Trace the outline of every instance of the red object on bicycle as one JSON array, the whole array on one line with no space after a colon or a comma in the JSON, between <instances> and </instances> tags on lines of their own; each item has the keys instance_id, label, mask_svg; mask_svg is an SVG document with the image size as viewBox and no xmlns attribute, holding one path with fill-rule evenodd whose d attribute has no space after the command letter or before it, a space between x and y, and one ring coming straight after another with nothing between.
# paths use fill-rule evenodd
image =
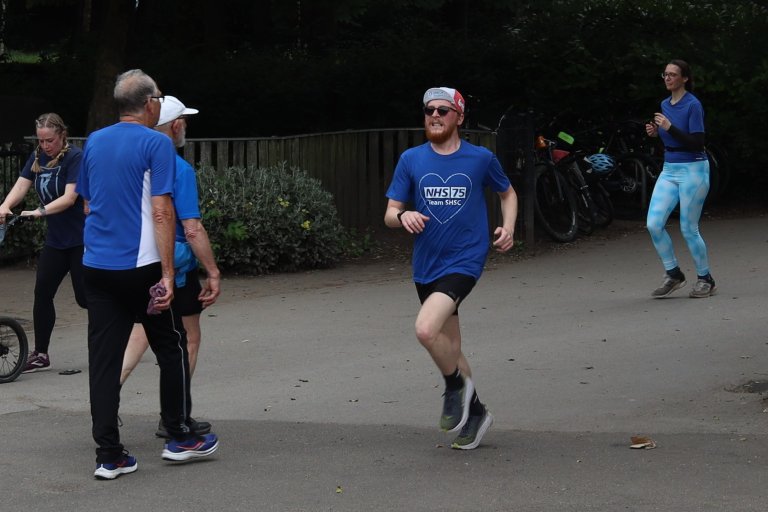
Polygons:
<instances>
[{"instance_id":1,"label":"red object on bicycle","mask_svg":"<svg viewBox=\"0 0 768 512\"><path fill-rule=\"evenodd\" d=\"M558 149L553 149L552 152L552 158L555 163L559 162L562 159L568 156L570 153L569 151Z\"/></svg>"}]
</instances>

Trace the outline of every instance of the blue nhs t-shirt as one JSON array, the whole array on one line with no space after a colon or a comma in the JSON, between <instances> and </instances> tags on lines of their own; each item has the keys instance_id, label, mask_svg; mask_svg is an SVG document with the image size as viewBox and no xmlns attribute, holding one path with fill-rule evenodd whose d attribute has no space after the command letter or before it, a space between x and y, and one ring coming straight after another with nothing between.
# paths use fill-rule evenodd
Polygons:
<instances>
[{"instance_id":1,"label":"blue nhs t-shirt","mask_svg":"<svg viewBox=\"0 0 768 512\"><path fill-rule=\"evenodd\" d=\"M135 123L118 123L92 133L86 141L77 188L78 192L89 202L90 212L86 219L84 237L85 246L84 265L95 268L110 270L126 270L140 267L160 261L154 234L154 224L152 218L151 197L173 193L176 151L170 138L161 133Z\"/></svg>"},{"instance_id":2,"label":"blue nhs t-shirt","mask_svg":"<svg viewBox=\"0 0 768 512\"><path fill-rule=\"evenodd\" d=\"M428 283L448 274L461 273L479 279L489 250L490 242L484 187L488 186L496 193L507 191L510 183L495 155L487 149L462 141L459 150L449 155L440 155L433 150L429 142L405 151L401 156L394 173L393 180L386 194L389 199L412 204L413 208L431 219L425 223L425 230L415 237L413 259L413 280L418 283Z\"/></svg>"}]
</instances>

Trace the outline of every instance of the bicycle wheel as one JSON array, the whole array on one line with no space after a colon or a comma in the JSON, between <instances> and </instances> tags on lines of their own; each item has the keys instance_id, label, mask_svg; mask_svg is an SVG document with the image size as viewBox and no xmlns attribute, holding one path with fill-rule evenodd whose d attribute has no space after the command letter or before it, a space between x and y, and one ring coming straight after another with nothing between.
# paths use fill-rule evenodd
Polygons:
<instances>
[{"instance_id":1,"label":"bicycle wheel","mask_svg":"<svg viewBox=\"0 0 768 512\"><path fill-rule=\"evenodd\" d=\"M583 175L576 162L571 162L565 172L573 191L577 206L577 224L579 233L589 235L593 233L595 225L595 209L588 185Z\"/></svg>"},{"instance_id":2,"label":"bicycle wheel","mask_svg":"<svg viewBox=\"0 0 768 512\"><path fill-rule=\"evenodd\" d=\"M589 204L592 201L581 191L574 191L577 205L577 226L579 234L590 235L594 232L595 224L592 215L592 210Z\"/></svg>"},{"instance_id":3,"label":"bicycle wheel","mask_svg":"<svg viewBox=\"0 0 768 512\"><path fill-rule=\"evenodd\" d=\"M2 317L0 320L0 383L6 383L15 380L23 370L27 358L28 348L26 333L18 322L12 318Z\"/></svg>"},{"instance_id":4,"label":"bicycle wheel","mask_svg":"<svg viewBox=\"0 0 768 512\"><path fill-rule=\"evenodd\" d=\"M556 242L569 242L574 240L578 233L577 212L577 204L572 190L564 176L556 170L553 164L542 162L535 165L535 196L534 205L536 218L543 228Z\"/></svg>"},{"instance_id":5,"label":"bicycle wheel","mask_svg":"<svg viewBox=\"0 0 768 512\"><path fill-rule=\"evenodd\" d=\"M610 190L615 203L621 204L628 212L641 213L647 209L655 182L661 172L658 165L651 157L637 153L629 153L616 157L616 168L609 178Z\"/></svg>"},{"instance_id":6,"label":"bicycle wheel","mask_svg":"<svg viewBox=\"0 0 768 512\"><path fill-rule=\"evenodd\" d=\"M715 202L720 199L725 195L730 179L730 173L726 157L722 149L715 145L707 145L706 152L710 166L710 189L707 198L708 201Z\"/></svg>"},{"instance_id":7,"label":"bicycle wheel","mask_svg":"<svg viewBox=\"0 0 768 512\"><path fill-rule=\"evenodd\" d=\"M719 198L723 198L728 193L732 174L728 156L724 148L718 145L712 144L708 147L708 155L717 160L720 181L718 190Z\"/></svg>"},{"instance_id":8,"label":"bicycle wheel","mask_svg":"<svg viewBox=\"0 0 768 512\"><path fill-rule=\"evenodd\" d=\"M591 195L595 209L594 221L596 226L601 227L606 227L612 222L614 215L614 207L608 192L599 181L597 181L590 184Z\"/></svg>"}]
</instances>

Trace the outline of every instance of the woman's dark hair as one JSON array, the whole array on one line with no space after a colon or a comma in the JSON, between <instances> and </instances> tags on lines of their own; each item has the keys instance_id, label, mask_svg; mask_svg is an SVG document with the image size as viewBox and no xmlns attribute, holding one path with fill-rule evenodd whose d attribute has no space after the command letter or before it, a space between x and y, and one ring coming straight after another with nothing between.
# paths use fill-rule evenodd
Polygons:
<instances>
[{"instance_id":1,"label":"woman's dark hair","mask_svg":"<svg viewBox=\"0 0 768 512\"><path fill-rule=\"evenodd\" d=\"M692 92L694 87L694 80L690 65L686 61L679 59L672 59L669 64L677 66L681 71L682 76L689 79L685 82L685 89Z\"/></svg>"}]
</instances>

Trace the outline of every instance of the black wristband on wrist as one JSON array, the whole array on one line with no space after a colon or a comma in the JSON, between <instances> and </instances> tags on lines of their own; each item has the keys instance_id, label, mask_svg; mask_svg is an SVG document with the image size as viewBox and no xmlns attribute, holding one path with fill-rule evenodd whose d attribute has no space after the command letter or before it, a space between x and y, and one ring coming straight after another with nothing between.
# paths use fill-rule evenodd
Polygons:
<instances>
[{"instance_id":1,"label":"black wristband on wrist","mask_svg":"<svg viewBox=\"0 0 768 512\"><path fill-rule=\"evenodd\" d=\"M402 220L401 218L403 214L404 214L406 210L400 210L397 215L397 219L402 226Z\"/></svg>"}]
</instances>

